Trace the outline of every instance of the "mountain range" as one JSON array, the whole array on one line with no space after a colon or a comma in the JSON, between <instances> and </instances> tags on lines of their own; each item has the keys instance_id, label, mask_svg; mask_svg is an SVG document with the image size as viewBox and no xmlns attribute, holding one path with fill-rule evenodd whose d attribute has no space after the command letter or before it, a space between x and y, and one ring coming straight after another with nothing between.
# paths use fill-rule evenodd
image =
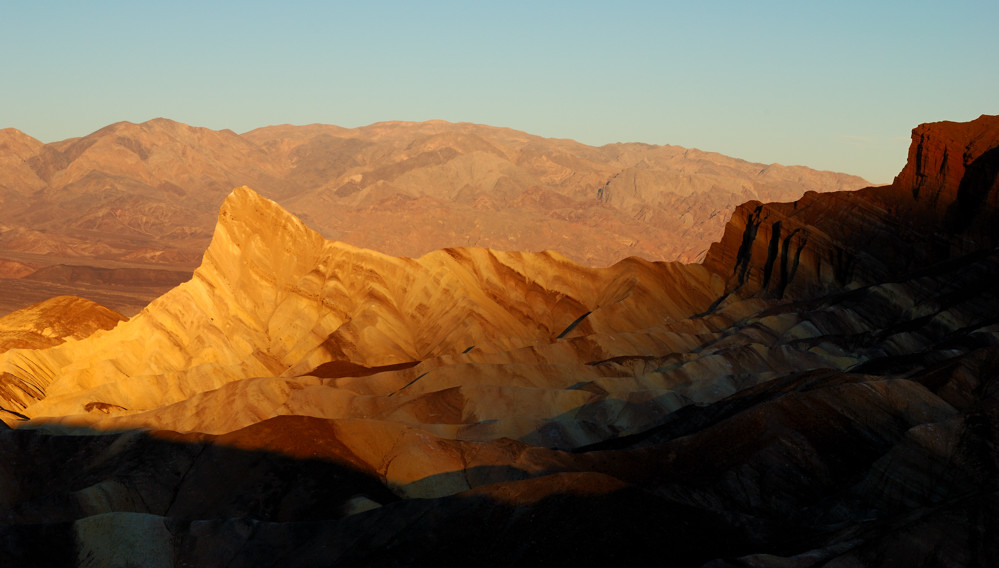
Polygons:
<instances>
[{"instance_id":1,"label":"mountain range","mask_svg":"<svg viewBox=\"0 0 999 568\"><path fill-rule=\"evenodd\" d=\"M592 147L569 140L547 139L508 129L463 123L382 123L350 129L327 125L271 126L241 134L195 127L157 118L141 124L115 123L84 137L44 144L14 129L0 130L0 275L5 293L0 310L10 311L58 294L83 295L133 316L150 300L189 278L211 238L216 213L232 187L249 186L286 208L328 238L397 256L416 257L441 248L468 246L521 251L556 250L577 263L605 267L631 255L653 260L701 260L711 242L718 239L735 206L747 200L790 201L809 191L856 189L869 184L857 177L799 167L757 164L694 149L633 143Z\"/></svg>"},{"instance_id":2,"label":"mountain range","mask_svg":"<svg viewBox=\"0 0 999 568\"><path fill-rule=\"evenodd\" d=\"M698 264L627 258L604 268L590 268L558 253L450 247L415 256L394 256L327 239L284 207L246 186L231 191L220 206L212 238L194 275L128 319L86 300L60 297L0 318L0 447L0 557L5 565L344 565L599 565L658 562L680 566L988 566L999 562L995 531L999 526L999 224L999 117L985 116L967 123L936 122L914 128L908 162L891 186L805 195L793 202L743 202Z\"/></svg>"}]
</instances>

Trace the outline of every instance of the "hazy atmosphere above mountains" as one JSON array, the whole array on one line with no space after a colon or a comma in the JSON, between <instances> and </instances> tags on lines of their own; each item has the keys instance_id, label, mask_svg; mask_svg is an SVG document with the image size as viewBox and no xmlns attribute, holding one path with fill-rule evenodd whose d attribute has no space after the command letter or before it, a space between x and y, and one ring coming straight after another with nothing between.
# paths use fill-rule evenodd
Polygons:
<instances>
[{"instance_id":1,"label":"hazy atmosphere above mountains","mask_svg":"<svg viewBox=\"0 0 999 568\"><path fill-rule=\"evenodd\" d=\"M84 135L118 121L142 122L161 116L196 126L245 132L266 125L326 123L353 128L385 120L469 122L509 127L544 137L569 138L594 146L621 141L680 145L767 164L800 165L858 175L876 184L889 183L905 162L909 130L916 124L941 120L965 121L996 111L999 80L993 56L999 49L993 23L999 20L999 3L982 0L951 2L838 2L834 3L744 2L507 2L496 4L441 2L188 2L157 4L118 1L19 3L5 6L0 25L0 126L14 127L46 143Z\"/></svg>"}]
</instances>

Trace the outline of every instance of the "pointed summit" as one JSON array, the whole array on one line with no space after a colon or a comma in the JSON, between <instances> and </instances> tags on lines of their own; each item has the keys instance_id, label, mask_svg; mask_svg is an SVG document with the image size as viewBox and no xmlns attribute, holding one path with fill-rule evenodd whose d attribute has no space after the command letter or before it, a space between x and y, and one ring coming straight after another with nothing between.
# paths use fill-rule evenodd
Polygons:
<instances>
[{"instance_id":1,"label":"pointed summit","mask_svg":"<svg viewBox=\"0 0 999 568\"><path fill-rule=\"evenodd\" d=\"M18 158L25 159L37 153L44 144L40 141L30 136L15 128L4 128L0 130L0 154L12 154Z\"/></svg>"},{"instance_id":2,"label":"pointed summit","mask_svg":"<svg viewBox=\"0 0 999 568\"><path fill-rule=\"evenodd\" d=\"M284 231L317 233L308 227L295 216L274 201L266 198L247 186L234 188L225 199L219 211L219 225L232 229L241 227L252 232L269 235Z\"/></svg>"},{"instance_id":3,"label":"pointed summit","mask_svg":"<svg viewBox=\"0 0 999 568\"><path fill-rule=\"evenodd\" d=\"M215 231L202 265L196 273L204 274L208 268L221 272L227 279L237 279L248 270L272 280L289 276L301 276L313 266L326 241L320 234L309 228L296 217L275 202L262 196L247 186L242 186L233 190L226 198L221 206Z\"/></svg>"}]
</instances>

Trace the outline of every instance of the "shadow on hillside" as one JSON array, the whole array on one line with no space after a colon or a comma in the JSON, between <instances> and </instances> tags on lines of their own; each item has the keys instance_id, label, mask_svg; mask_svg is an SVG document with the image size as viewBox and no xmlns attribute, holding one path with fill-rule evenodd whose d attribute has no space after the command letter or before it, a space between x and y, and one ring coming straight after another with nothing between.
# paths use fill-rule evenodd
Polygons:
<instances>
[{"instance_id":1,"label":"shadow on hillside","mask_svg":"<svg viewBox=\"0 0 999 568\"><path fill-rule=\"evenodd\" d=\"M81 540L79 520L108 514L147 518L170 518L166 526L173 542L195 522L204 519L241 519L250 524L261 522L285 523L340 519L353 512L398 500L378 479L351 462L350 456L337 457L335 443L307 437L316 433L305 427L276 433L249 429L240 435L216 437L158 432L129 431L110 433L78 428L3 430L0 434L0 454L5 458L0 477L0 566L75 565L74 540ZM124 551L154 536L145 529L130 535L108 523L87 522L91 530L83 540ZM273 451L283 442L288 445L288 453Z\"/></svg>"},{"instance_id":2,"label":"shadow on hillside","mask_svg":"<svg viewBox=\"0 0 999 568\"><path fill-rule=\"evenodd\" d=\"M523 481L528 475L513 466L474 468L461 474L475 484L497 482L486 490L431 499L400 499L335 439L323 438L326 420L286 416L224 436L139 431L103 432L82 428L0 430L0 515L0 566L107 566L156 565L241 566L272 565L404 566L613 565L623 561L641 563L669 548L669 557L678 565L695 565L721 554L747 551L747 539L721 515L674 503L604 476L577 492L575 482L549 485L546 476ZM447 473L419 481L425 484L450 483Z\"/></svg>"},{"instance_id":3,"label":"shadow on hillside","mask_svg":"<svg viewBox=\"0 0 999 568\"><path fill-rule=\"evenodd\" d=\"M0 430L0 558L1 566L127 566L131 565L260 566L647 565L651 557L676 566L698 566L716 559L760 555L751 560L718 561L717 566L772 565L781 556L805 555L820 562L846 554L857 565L936 565L951 554L959 565L990 564L999 551L988 535L999 529L996 442L999 437L999 411L990 385L962 385L968 374L995 377L996 348L968 354L922 382L942 395L959 387L975 395L959 415L938 404L938 414L926 409L919 376L907 381L825 371L796 374L758 386L707 407L694 407L643 436L572 454L538 449L511 463L469 468L419 479L407 489L472 485L475 490L428 499L400 499L338 439L332 420L284 415L223 436L136 431L106 432L67 428ZM910 434L927 425L933 439ZM936 463L938 450L951 461Z\"/></svg>"}]
</instances>

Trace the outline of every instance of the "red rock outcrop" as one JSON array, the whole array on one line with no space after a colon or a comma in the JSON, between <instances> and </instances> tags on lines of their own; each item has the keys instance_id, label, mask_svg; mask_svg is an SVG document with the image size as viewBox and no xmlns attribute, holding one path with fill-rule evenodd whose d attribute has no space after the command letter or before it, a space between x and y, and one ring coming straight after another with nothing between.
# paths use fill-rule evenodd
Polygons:
<instances>
[{"instance_id":1,"label":"red rock outcrop","mask_svg":"<svg viewBox=\"0 0 999 568\"><path fill-rule=\"evenodd\" d=\"M799 297L896 278L944 260L999 244L996 214L999 209L999 117L983 116L973 122L961 124L948 122L925 124L913 130L909 162L890 187L819 195L811 193L792 203L747 203L737 208L722 240L712 246L703 265L728 277L728 291L782 297L788 294Z\"/></svg>"},{"instance_id":2,"label":"red rock outcrop","mask_svg":"<svg viewBox=\"0 0 999 568\"><path fill-rule=\"evenodd\" d=\"M999 133L999 121L996 117L984 115L968 123L942 122L921 125L913 129L907 163L891 185L899 190L911 192L913 200L924 204L939 215L945 214L948 206L958 200L959 189L969 169L975 170L983 167L984 163L976 164L983 156L994 150Z\"/></svg>"}]
</instances>

